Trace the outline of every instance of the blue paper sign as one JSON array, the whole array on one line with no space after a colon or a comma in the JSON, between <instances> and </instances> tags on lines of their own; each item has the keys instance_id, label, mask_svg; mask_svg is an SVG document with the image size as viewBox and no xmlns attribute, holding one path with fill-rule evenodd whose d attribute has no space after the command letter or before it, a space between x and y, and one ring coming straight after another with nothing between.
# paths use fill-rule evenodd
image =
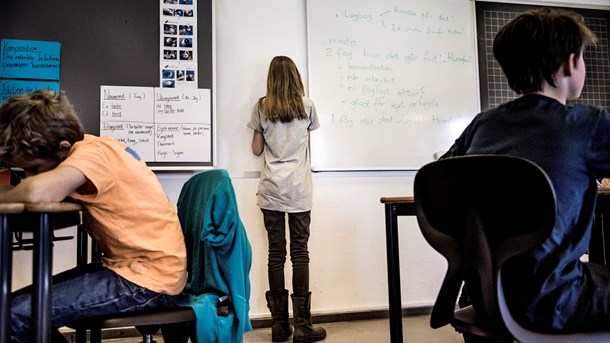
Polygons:
<instances>
[{"instance_id":1,"label":"blue paper sign","mask_svg":"<svg viewBox=\"0 0 610 343\"><path fill-rule=\"evenodd\" d=\"M47 81L31 81L9 80L0 80L0 105L13 96L19 94L24 94L33 92L40 89L49 89L58 92L60 88L59 82Z\"/></svg>"},{"instance_id":2,"label":"blue paper sign","mask_svg":"<svg viewBox=\"0 0 610 343\"><path fill-rule=\"evenodd\" d=\"M59 80L60 72L60 43L56 42L21 40L3 39L0 43L0 78L36 79L49 80Z\"/></svg>"}]
</instances>

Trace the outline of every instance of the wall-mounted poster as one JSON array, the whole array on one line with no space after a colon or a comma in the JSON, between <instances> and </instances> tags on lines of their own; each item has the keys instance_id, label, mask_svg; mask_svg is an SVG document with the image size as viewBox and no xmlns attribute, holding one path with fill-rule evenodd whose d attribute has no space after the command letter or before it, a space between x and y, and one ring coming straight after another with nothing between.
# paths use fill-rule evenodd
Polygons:
<instances>
[{"instance_id":1,"label":"wall-mounted poster","mask_svg":"<svg viewBox=\"0 0 610 343\"><path fill-rule=\"evenodd\" d=\"M59 80L60 72L60 43L56 42L4 39L0 41L0 78L34 79L51 80Z\"/></svg>"},{"instance_id":2,"label":"wall-mounted poster","mask_svg":"<svg viewBox=\"0 0 610 343\"><path fill-rule=\"evenodd\" d=\"M198 70L197 65L197 13L196 0L161 0L160 6L161 10L160 17L161 26L160 59L160 87L164 88L197 87Z\"/></svg>"},{"instance_id":3,"label":"wall-mounted poster","mask_svg":"<svg viewBox=\"0 0 610 343\"><path fill-rule=\"evenodd\" d=\"M0 104L4 103L7 100L14 95L31 93L37 90L44 89L49 89L58 92L60 89L59 82L51 81L43 81L9 80L0 80Z\"/></svg>"},{"instance_id":4,"label":"wall-mounted poster","mask_svg":"<svg viewBox=\"0 0 610 343\"><path fill-rule=\"evenodd\" d=\"M100 124L100 135L107 135L125 143L138 153L141 158L153 167L155 163L171 163L177 166L205 164L212 161L211 102L211 93L209 89L184 88L176 89L145 87L111 86L102 86L100 92L101 105Z\"/></svg>"}]
</instances>

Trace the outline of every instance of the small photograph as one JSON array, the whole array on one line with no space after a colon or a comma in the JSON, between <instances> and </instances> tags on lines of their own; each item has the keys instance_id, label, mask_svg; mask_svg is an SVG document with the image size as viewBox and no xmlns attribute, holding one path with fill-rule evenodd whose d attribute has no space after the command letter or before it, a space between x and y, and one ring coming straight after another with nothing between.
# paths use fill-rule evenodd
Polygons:
<instances>
[{"instance_id":1,"label":"small photograph","mask_svg":"<svg viewBox=\"0 0 610 343\"><path fill-rule=\"evenodd\" d=\"M180 25L179 28L179 34L182 35L192 35L193 33L193 29L192 25Z\"/></svg>"},{"instance_id":2,"label":"small photograph","mask_svg":"<svg viewBox=\"0 0 610 343\"><path fill-rule=\"evenodd\" d=\"M179 70L176 72L177 80L178 81L185 81L186 79L185 71L183 70Z\"/></svg>"},{"instance_id":3,"label":"small photograph","mask_svg":"<svg viewBox=\"0 0 610 343\"><path fill-rule=\"evenodd\" d=\"M193 60L193 56L191 51L185 50L180 53L180 60Z\"/></svg>"},{"instance_id":4,"label":"small photograph","mask_svg":"<svg viewBox=\"0 0 610 343\"><path fill-rule=\"evenodd\" d=\"M191 0L179 0L180 5L181 4L188 5L192 5L193 3L193 1Z\"/></svg>"},{"instance_id":5,"label":"small photograph","mask_svg":"<svg viewBox=\"0 0 610 343\"><path fill-rule=\"evenodd\" d=\"M184 10L182 16L187 17L193 17L194 15L194 14L193 10Z\"/></svg>"},{"instance_id":6,"label":"small photograph","mask_svg":"<svg viewBox=\"0 0 610 343\"><path fill-rule=\"evenodd\" d=\"M191 48L192 46L192 39L190 38L181 38L180 41L180 47L187 48Z\"/></svg>"},{"instance_id":7,"label":"small photograph","mask_svg":"<svg viewBox=\"0 0 610 343\"><path fill-rule=\"evenodd\" d=\"M175 9L174 14L174 16L184 16L184 10L180 9Z\"/></svg>"},{"instance_id":8,"label":"small photograph","mask_svg":"<svg viewBox=\"0 0 610 343\"><path fill-rule=\"evenodd\" d=\"M177 4L178 2L178 0L164 0L163 3L168 4Z\"/></svg>"},{"instance_id":9,"label":"small photograph","mask_svg":"<svg viewBox=\"0 0 610 343\"><path fill-rule=\"evenodd\" d=\"M174 77L174 71L169 69L163 69L162 76L165 79L173 79Z\"/></svg>"},{"instance_id":10,"label":"small photograph","mask_svg":"<svg viewBox=\"0 0 610 343\"><path fill-rule=\"evenodd\" d=\"M164 50L163 57L164 55L164 59L169 60L176 60L178 55L177 50Z\"/></svg>"},{"instance_id":11,"label":"small photograph","mask_svg":"<svg viewBox=\"0 0 610 343\"><path fill-rule=\"evenodd\" d=\"M174 9L168 8L163 8L163 15L166 16L174 16L175 14L175 13Z\"/></svg>"},{"instance_id":12,"label":"small photograph","mask_svg":"<svg viewBox=\"0 0 610 343\"><path fill-rule=\"evenodd\" d=\"M173 80L164 80L162 83L162 87L165 88L175 88L175 81Z\"/></svg>"},{"instance_id":13,"label":"small photograph","mask_svg":"<svg viewBox=\"0 0 610 343\"><path fill-rule=\"evenodd\" d=\"M177 47L178 41L179 40L175 37L165 37L164 42L164 46L169 47Z\"/></svg>"},{"instance_id":14,"label":"small photograph","mask_svg":"<svg viewBox=\"0 0 610 343\"><path fill-rule=\"evenodd\" d=\"M195 79L195 72L193 71L186 71L186 81L194 81Z\"/></svg>"},{"instance_id":15,"label":"small photograph","mask_svg":"<svg viewBox=\"0 0 610 343\"><path fill-rule=\"evenodd\" d=\"M164 34L175 35L177 32L177 25L171 24L164 24Z\"/></svg>"}]
</instances>

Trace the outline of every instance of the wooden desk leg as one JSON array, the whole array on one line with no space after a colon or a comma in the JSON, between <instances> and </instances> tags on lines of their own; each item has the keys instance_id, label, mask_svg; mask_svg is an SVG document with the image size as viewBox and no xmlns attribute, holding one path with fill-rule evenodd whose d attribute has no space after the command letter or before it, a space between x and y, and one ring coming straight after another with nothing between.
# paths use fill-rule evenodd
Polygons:
<instances>
[{"instance_id":1,"label":"wooden desk leg","mask_svg":"<svg viewBox=\"0 0 610 343\"><path fill-rule=\"evenodd\" d=\"M396 206L392 204L386 204L385 208L387 257L389 304L390 336L392 343L400 343L403 341L402 322L402 310L401 293L400 276L399 253Z\"/></svg>"},{"instance_id":2,"label":"wooden desk leg","mask_svg":"<svg viewBox=\"0 0 610 343\"><path fill-rule=\"evenodd\" d=\"M0 294L0 342L9 342L10 323L11 321L11 301L10 297L11 289L12 267L12 239L11 232L8 226L8 215L4 214L0 214L0 271L1 275Z\"/></svg>"},{"instance_id":3,"label":"wooden desk leg","mask_svg":"<svg viewBox=\"0 0 610 343\"><path fill-rule=\"evenodd\" d=\"M34 237L35 245L33 255L33 280L34 288L32 296L32 318L34 325L33 330L34 342L51 342L52 332L51 322L52 292L52 233L53 235L51 214L47 213L39 213L39 230L34 230Z\"/></svg>"}]
</instances>

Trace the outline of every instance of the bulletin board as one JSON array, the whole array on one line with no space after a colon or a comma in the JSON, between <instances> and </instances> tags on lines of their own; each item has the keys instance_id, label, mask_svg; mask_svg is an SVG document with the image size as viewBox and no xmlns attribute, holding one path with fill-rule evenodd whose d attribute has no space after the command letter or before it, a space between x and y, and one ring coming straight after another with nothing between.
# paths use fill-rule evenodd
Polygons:
<instances>
[{"instance_id":1,"label":"bulletin board","mask_svg":"<svg viewBox=\"0 0 610 343\"><path fill-rule=\"evenodd\" d=\"M309 73L309 94L317 108L321 126L311 134L311 153L312 167L315 171L368 170L414 170L433 160L435 152L447 150L479 110L476 43L473 0L377 0L307 0Z\"/></svg>"},{"instance_id":2,"label":"bulletin board","mask_svg":"<svg viewBox=\"0 0 610 343\"><path fill-rule=\"evenodd\" d=\"M72 102L87 133L100 135L100 87L104 85L143 87L158 87L160 64L160 4L159 0L145 1L133 1L115 0L93 1L72 0L52 1L21 0L17 1L0 1L0 39L10 39L61 42L60 88L65 91ZM210 90L211 134L214 138L214 119L215 105L213 0L197 0L198 50L197 60L199 71L197 88ZM210 161L158 162L148 163L151 168L166 169L178 169L210 166L214 164L215 139L211 139L211 144L201 146L210 156Z\"/></svg>"}]
</instances>

